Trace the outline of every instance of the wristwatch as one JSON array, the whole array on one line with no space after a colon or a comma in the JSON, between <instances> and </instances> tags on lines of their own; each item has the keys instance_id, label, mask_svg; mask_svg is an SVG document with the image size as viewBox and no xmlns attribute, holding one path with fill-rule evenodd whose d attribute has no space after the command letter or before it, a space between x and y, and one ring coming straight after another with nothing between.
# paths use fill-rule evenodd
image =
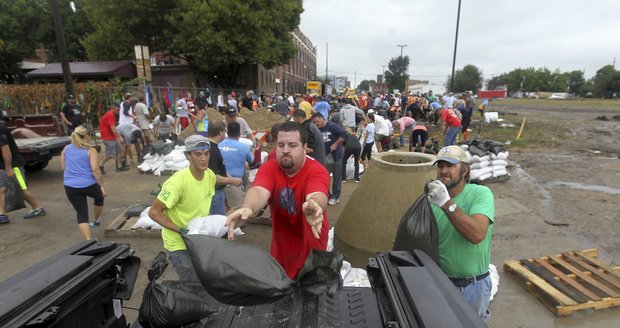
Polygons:
<instances>
[{"instance_id":1,"label":"wristwatch","mask_svg":"<svg viewBox=\"0 0 620 328\"><path fill-rule=\"evenodd\" d=\"M458 206L456 203L451 204L447 209L447 212L450 213L454 213L455 211Z\"/></svg>"}]
</instances>

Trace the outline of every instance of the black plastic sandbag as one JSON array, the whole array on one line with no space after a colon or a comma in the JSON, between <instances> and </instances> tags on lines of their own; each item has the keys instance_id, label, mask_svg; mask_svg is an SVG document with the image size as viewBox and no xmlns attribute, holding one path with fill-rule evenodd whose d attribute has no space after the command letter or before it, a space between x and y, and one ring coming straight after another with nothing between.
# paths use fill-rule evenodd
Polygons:
<instances>
[{"instance_id":1,"label":"black plastic sandbag","mask_svg":"<svg viewBox=\"0 0 620 328\"><path fill-rule=\"evenodd\" d=\"M333 296L342 287L342 279L340 273L343 256L336 252L326 252L314 250L309 254L303 267L295 280L291 280L278 262L267 252L251 245L225 239L202 235L185 235L184 239L196 273L200 281L209 294L222 303L233 305L247 306L270 303L293 293L298 289L317 295L324 293Z\"/></svg>"},{"instance_id":2,"label":"black plastic sandbag","mask_svg":"<svg viewBox=\"0 0 620 328\"><path fill-rule=\"evenodd\" d=\"M155 259L147 272L150 282L144 290L143 299L139 312L139 320L141 325L146 328L155 328L180 327L200 320L208 316L214 312L209 305L194 293L185 290L173 284L159 284L155 280L159 278L168 265L165 253L161 252Z\"/></svg>"},{"instance_id":3,"label":"black plastic sandbag","mask_svg":"<svg viewBox=\"0 0 620 328\"><path fill-rule=\"evenodd\" d=\"M26 207L24 201L22 193L20 189L21 189L18 182L15 177L4 177L8 179L9 183L5 191L5 212L7 213L24 208Z\"/></svg>"},{"instance_id":4,"label":"black plastic sandbag","mask_svg":"<svg viewBox=\"0 0 620 328\"><path fill-rule=\"evenodd\" d=\"M437 223L430 204L427 198L427 194L423 193L413 204L407 211L400 221L392 251L403 250L412 252L415 249L422 250L428 255L439 265L438 244L438 230Z\"/></svg>"}]
</instances>

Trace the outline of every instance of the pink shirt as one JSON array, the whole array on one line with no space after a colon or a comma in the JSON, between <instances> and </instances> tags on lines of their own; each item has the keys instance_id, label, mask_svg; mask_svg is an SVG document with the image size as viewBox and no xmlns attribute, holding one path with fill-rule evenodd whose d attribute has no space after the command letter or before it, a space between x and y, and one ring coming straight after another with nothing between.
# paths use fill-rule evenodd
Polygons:
<instances>
[{"instance_id":1,"label":"pink shirt","mask_svg":"<svg viewBox=\"0 0 620 328\"><path fill-rule=\"evenodd\" d=\"M413 118L409 117L405 116L407 117L403 117L397 120L395 120L395 123L399 126L399 130L402 131L404 131L407 127L412 126L415 124L415 120Z\"/></svg>"}]
</instances>

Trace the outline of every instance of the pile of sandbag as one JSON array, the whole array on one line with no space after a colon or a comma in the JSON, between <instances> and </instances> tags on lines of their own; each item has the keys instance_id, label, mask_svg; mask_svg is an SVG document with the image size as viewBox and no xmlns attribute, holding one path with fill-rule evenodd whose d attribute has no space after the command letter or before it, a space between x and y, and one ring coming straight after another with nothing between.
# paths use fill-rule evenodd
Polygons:
<instances>
[{"instance_id":1,"label":"pile of sandbag","mask_svg":"<svg viewBox=\"0 0 620 328\"><path fill-rule=\"evenodd\" d=\"M169 171L175 172L180 170L189 166L189 162L185 156L185 146L175 146L169 142L165 147L165 152L154 151L145 155L144 155L142 163L138 165L138 169L142 172L151 172L157 176L161 176L162 172Z\"/></svg>"},{"instance_id":2,"label":"pile of sandbag","mask_svg":"<svg viewBox=\"0 0 620 328\"><path fill-rule=\"evenodd\" d=\"M506 149L504 144L498 141L474 139L464 142L461 146L467 153L470 160L470 165L471 171L470 176L471 180L475 182L506 181L510 176L507 170L509 153Z\"/></svg>"}]
</instances>

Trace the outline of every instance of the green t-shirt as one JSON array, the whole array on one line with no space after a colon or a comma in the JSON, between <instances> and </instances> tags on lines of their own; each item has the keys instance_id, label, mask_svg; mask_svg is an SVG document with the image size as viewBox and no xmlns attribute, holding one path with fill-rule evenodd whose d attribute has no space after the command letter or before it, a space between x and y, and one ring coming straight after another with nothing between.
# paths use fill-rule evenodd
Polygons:
<instances>
[{"instance_id":1,"label":"green t-shirt","mask_svg":"<svg viewBox=\"0 0 620 328\"><path fill-rule=\"evenodd\" d=\"M203 217L210 214L211 201L214 194L215 182L215 174L209 169L205 171L204 178L200 181L195 179L191 173L188 167L177 172L164 183L160 192L157 197L167 208L164 213L174 224L180 227L186 227L187 223L193 219L199 217ZM164 248L169 251L187 250L181 237L177 232L164 228L162 230L162 237L164 244Z\"/></svg>"},{"instance_id":2,"label":"green t-shirt","mask_svg":"<svg viewBox=\"0 0 620 328\"><path fill-rule=\"evenodd\" d=\"M432 207L438 226L439 241L438 245L441 269L445 272L447 276L454 278L463 278L472 277L486 272L489 268L491 239L495 212L494 205L494 197L492 192L488 187L474 184L466 184L462 192L452 199L458 206L463 211L470 216L473 214L482 214L489 218L490 222L485 239L477 245L473 244L460 234L454 227L441 208L434 205Z\"/></svg>"}]
</instances>

